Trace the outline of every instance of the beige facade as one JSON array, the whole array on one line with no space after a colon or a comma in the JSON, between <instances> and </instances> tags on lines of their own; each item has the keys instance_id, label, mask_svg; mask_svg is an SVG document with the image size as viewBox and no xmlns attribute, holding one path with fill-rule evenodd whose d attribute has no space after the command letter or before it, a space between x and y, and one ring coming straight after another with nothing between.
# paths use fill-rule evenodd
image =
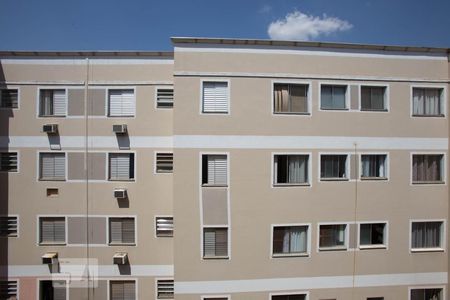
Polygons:
<instances>
[{"instance_id":1,"label":"beige facade","mask_svg":"<svg viewBox=\"0 0 450 300\"><path fill-rule=\"evenodd\" d=\"M332 299L448 299L448 196L448 161L450 64L448 49L236 40L173 38L174 53L125 52L113 53L1 53L0 89L18 90L18 108L0 108L0 153L17 152L17 171L0 172L1 215L17 217L19 234L1 238L3 276L17 283L18 299L47 299L45 280L67 280L65 299L275 299L327 300ZM73 266L90 257L91 279L98 279L96 288L80 288L75 285ZM304 101L290 112L278 110L275 89L282 87L291 98L279 101ZM174 90L174 108L165 107L157 90ZM57 252L58 259L49 265L42 263L42 256ZM58 124L57 134L41 132L45 124ZM113 258L126 252L128 261L123 264L113 263ZM382 97L367 101L367 90L382 93ZM174 237L164 236L172 218L174 222ZM126 134L113 132L113 125L126 125ZM126 190L126 198L116 198L115 191ZM366 108L379 100L383 107ZM306 92L302 95L293 94L296 87ZM170 156L160 156L156 153L173 153L173 163ZM52 101L45 99L51 89Z\"/></svg>"}]
</instances>

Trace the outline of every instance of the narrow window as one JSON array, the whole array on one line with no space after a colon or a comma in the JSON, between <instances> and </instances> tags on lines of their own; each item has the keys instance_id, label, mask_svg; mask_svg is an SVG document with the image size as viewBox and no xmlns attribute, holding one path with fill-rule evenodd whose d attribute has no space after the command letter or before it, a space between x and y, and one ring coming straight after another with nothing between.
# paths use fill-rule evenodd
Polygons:
<instances>
[{"instance_id":1,"label":"narrow window","mask_svg":"<svg viewBox=\"0 0 450 300\"><path fill-rule=\"evenodd\" d=\"M174 102L174 92L173 88L158 88L156 94L157 92L157 108L173 108Z\"/></svg>"},{"instance_id":2,"label":"narrow window","mask_svg":"<svg viewBox=\"0 0 450 300\"><path fill-rule=\"evenodd\" d=\"M66 90L50 89L40 89L39 106L39 114L41 117L45 117L66 116Z\"/></svg>"},{"instance_id":3,"label":"narrow window","mask_svg":"<svg viewBox=\"0 0 450 300\"><path fill-rule=\"evenodd\" d=\"M18 235L18 218L15 216L0 216L0 237L17 237Z\"/></svg>"},{"instance_id":4,"label":"narrow window","mask_svg":"<svg viewBox=\"0 0 450 300\"><path fill-rule=\"evenodd\" d=\"M136 299L136 286L135 281L129 280L125 281L110 281L110 300L132 300Z\"/></svg>"},{"instance_id":5,"label":"narrow window","mask_svg":"<svg viewBox=\"0 0 450 300\"><path fill-rule=\"evenodd\" d=\"M0 171L5 172L17 172L18 170L18 156L17 152L0 152Z\"/></svg>"},{"instance_id":6,"label":"narrow window","mask_svg":"<svg viewBox=\"0 0 450 300\"><path fill-rule=\"evenodd\" d=\"M170 279L160 279L158 280L157 281L157 299L173 299L174 297L174 280Z\"/></svg>"},{"instance_id":7,"label":"narrow window","mask_svg":"<svg viewBox=\"0 0 450 300\"><path fill-rule=\"evenodd\" d=\"M410 300L440 300L444 299L443 296L443 292L441 288L426 288L424 289L411 289L410 294Z\"/></svg>"},{"instance_id":8,"label":"narrow window","mask_svg":"<svg viewBox=\"0 0 450 300\"><path fill-rule=\"evenodd\" d=\"M156 236L159 237L172 237L173 235L173 217L156 217Z\"/></svg>"},{"instance_id":9,"label":"narrow window","mask_svg":"<svg viewBox=\"0 0 450 300\"><path fill-rule=\"evenodd\" d=\"M386 223L372 223L368 224L360 224L360 246L363 247L367 246L368 247L377 247L385 246L385 237Z\"/></svg>"},{"instance_id":10,"label":"narrow window","mask_svg":"<svg viewBox=\"0 0 450 300\"><path fill-rule=\"evenodd\" d=\"M306 300L306 294L290 294L288 295L272 295L272 300Z\"/></svg>"},{"instance_id":11,"label":"narrow window","mask_svg":"<svg viewBox=\"0 0 450 300\"><path fill-rule=\"evenodd\" d=\"M321 85L321 109L326 110L343 110L347 109L346 98L347 86L343 85Z\"/></svg>"},{"instance_id":12,"label":"narrow window","mask_svg":"<svg viewBox=\"0 0 450 300\"><path fill-rule=\"evenodd\" d=\"M361 111L386 111L386 87L374 86L361 86Z\"/></svg>"},{"instance_id":13,"label":"narrow window","mask_svg":"<svg viewBox=\"0 0 450 300\"><path fill-rule=\"evenodd\" d=\"M157 153L156 156L156 173L172 173L173 171L173 153Z\"/></svg>"},{"instance_id":14,"label":"narrow window","mask_svg":"<svg viewBox=\"0 0 450 300\"><path fill-rule=\"evenodd\" d=\"M134 180L135 171L134 168L135 163L134 162L135 158L134 153L109 153L109 180L121 180L125 181Z\"/></svg>"},{"instance_id":15,"label":"narrow window","mask_svg":"<svg viewBox=\"0 0 450 300\"><path fill-rule=\"evenodd\" d=\"M39 225L40 232L39 239L40 244L66 244L66 236L65 232L66 228L66 224L65 217L41 217L39 220L40 224Z\"/></svg>"},{"instance_id":16,"label":"narrow window","mask_svg":"<svg viewBox=\"0 0 450 300\"><path fill-rule=\"evenodd\" d=\"M132 245L135 244L135 219L131 217L110 217L109 220L109 244L128 244Z\"/></svg>"},{"instance_id":17,"label":"narrow window","mask_svg":"<svg viewBox=\"0 0 450 300\"><path fill-rule=\"evenodd\" d=\"M309 155L275 155L274 158L274 184L309 184L308 171L308 167Z\"/></svg>"},{"instance_id":18,"label":"narrow window","mask_svg":"<svg viewBox=\"0 0 450 300\"><path fill-rule=\"evenodd\" d=\"M130 89L118 90L114 89L108 91L109 113L108 111L109 116L114 117L133 117L135 114L135 97L134 90Z\"/></svg>"},{"instance_id":19,"label":"narrow window","mask_svg":"<svg viewBox=\"0 0 450 300\"><path fill-rule=\"evenodd\" d=\"M413 116L444 116L443 109L442 96L443 92L443 88L413 88Z\"/></svg>"},{"instance_id":20,"label":"narrow window","mask_svg":"<svg viewBox=\"0 0 450 300\"><path fill-rule=\"evenodd\" d=\"M347 179L346 165L347 163L347 155L321 155L321 179Z\"/></svg>"},{"instance_id":21,"label":"narrow window","mask_svg":"<svg viewBox=\"0 0 450 300\"><path fill-rule=\"evenodd\" d=\"M274 83L274 112L281 114L306 114L309 112L308 103L308 85L304 84L288 84Z\"/></svg>"},{"instance_id":22,"label":"narrow window","mask_svg":"<svg viewBox=\"0 0 450 300\"><path fill-rule=\"evenodd\" d=\"M61 280L44 280L39 282L39 299L42 300L65 300L67 297L67 291L66 282Z\"/></svg>"},{"instance_id":23,"label":"narrow window","mask_svg":"<svg viewBox=\"0 0 450 300\"><path fill-rule=\"evenodd\" d=\"M293 255L308 254L308 226L277 226L273 228L273 256L282 255Z\"/></svg>"},{"instance_id":24,"label":"narrow window","mask_svg":"<svg viewBox=\"0 0 450 300\"><path fill-rule=\"evenodd\" d=\"M202 113L228 113L229 109L229 93L228 82L210 82L204 81L202 87Z\"/></svg>"},{"instance_id":25,"label":"narrow window","mask_svg":"<svg viewBox=\"0 0 450 300\"><path fill-rule=\"evenodd\" d=\"M223 186L227 185L227 155L202 155L202 184L205 185L223 185Z\"/></svg>"},{"instance_id":26,"label":"narrow window","mask_svg":"<svg viewBox=\"0 0 450 300\"><path fill-rule=\"evenodd\" d=\"M347 224L334 224L332 225L320 225L319 232L319 249L322 250L346 249L346 232Z\"/></svg>"},{"instance_id":27,"label":"narrow window","mask_svg":"<svg viewBox=\"0 0 450 300\"><path fill-rule=\"evenodd\" d=\"M411 243L411 248L417 250L426 250L435 249L439 250L443 248L442 245L442 234L443 222L430 221L430 222L412 222Z\"/></svg>"},{"instance_id":28,"label":"narrow window","mask_svg":"<svg viewBox=\"0 0 450 300\"><path fill-rule=\"evenodd\" d=\"M228 256L228 228L203 228L203 252L204 258L224 258Z\"/></svg>"},{"instance_id":29,"label":"narrow window","mask_svg":"<svg viewBox=\"0 0 450 300\"><path fill-rule=\"evenodd\" d=\"M362 173L361 175L361 179L387 179L387 165L386 167L387 159L387 155L361 155L361 169Z\"/></svg>"},{"instance_id":30,"label":"narrow window","mask_svg":"<svg viewBox=\"0 0 450 300\"><path fill-rule=\"evenodd\" d=\"M443 183L444 179L443 180L444 160L442 154L435 155L431 154L424 155L414 154L413 157L413 161L412 172L413 170L412 178L413 182L418 184L423 183Z\"/></svg>"},{"instance_id":31,"label":"narrow window","mask_svg":"<svg viewBox=\"0 0 450 300\"><path fill-rule=\"evenodd\" d=\"M16 89L0 89L0 108L9 109L17 109L18 107L18 90Z\"/></svg>"}]
</instances>

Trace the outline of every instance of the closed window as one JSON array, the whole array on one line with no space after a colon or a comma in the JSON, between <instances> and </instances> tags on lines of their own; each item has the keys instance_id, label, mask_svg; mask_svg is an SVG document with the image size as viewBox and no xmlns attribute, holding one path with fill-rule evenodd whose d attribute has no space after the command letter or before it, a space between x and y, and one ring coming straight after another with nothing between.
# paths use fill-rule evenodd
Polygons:
<instances>
[{"instance_id":1,"label":"closed window","mask_svg":"<svg viewBox=\"0 0 450 300\"><path fill-rule=\"evenodd\" d=\"M135 219L131 217L110 217L109 220L109 244L135 244Z\"/></svg>"},{"instance_id":2,"label":"closed window","mask_svg":"<svg viewBox=\"0 0 450 300\"><path fill-rule=\"evenodd\" d=\"M156 236L159 237L172 237L173 235L173 217L156 217Z\"/></svg>"},{"instance_id":3,"label":"closed window","mask_svg":"<svg viewBox=\"0 0 450 300\"><path fill-rule=\"evenodd\" d=\"M40 244L66 244L66 222L65 217L40 217L39 220L39 230L40 228L39 240Z\"/></svg>"},{"instance_id":4,"label":"closed window","mask_svg":"<svg viewBox=\"0 0 450 300\"><path fill-rule=\"evenodd\" d=\"M172 279L160 279L158 280L157 281L157 299L173 299L174 297L174 280Z\"/></svg>"},{"instance_id":5,"label":"closed window","mask_svg":"<svg viewBox=\"0 0 450 300\"><path fill-rule=\"evenodd\" d=\"M386 98L386 87L378 86L361 86L361 111L387 111Z\"/></svg>"},{"instance_id":6,"label":"closed window","mask_svg":"<svg viewBox=\"0 0 450 300\"><path fill-rule=\"evenodd\" d=\"M228 228L203 228L203 254L204 258L224 257L228 257Z\"/></svg>"},{"instance_id":7,"label":"closed window","mask_svg":"<svg viewBox=\"0 0 450 300\"><path fill-rule=\"evenodd\" d=\"M17 172L18 170L18 156L17 152L0 152L0 171L5 172Z\"/></svg>"},{"instance_id":8,"label":"closed window","mask_svg":"<svg viewBox=\"0 0 450 300\"><path fill-rule=\"evenodd\" d=\"M360 225L360 248L369 247L381 247L385 246L386 242L386 223L365 223Z\"/></svg>"},{"instance_id":9,"label":"closed window","mask_svg":"<svg viewBox=\"0 0 450 300\"><path fill-rule=\"evenodd\" d=\"M412 177L413 183L442 183L444 180L443 172L444 170L444 156L441 154L414 154L412 158L413 162L412 171Z\"/></svg>"},{"instance_id":10,"label":"closed window","mask_svg":"<svg viewBox=\"0 0 450 300\"><path fill-rule=\"evenodd\" d=\"M387 155L381 154L365 154L361 156L361 179L387 179Z\"/></svg>"},{"instance_id":11,"label":"closed window","mask_svg":"<svg viewBox=\"0 0 450 300\"><path fill-rule=\"evenodd\" d=\"M61 89L41 89L39 99L39 114L41 117L62 116L66 116L66 91Z\"/></svg>"},{"instance_id":12,"label":"closed window","mask_svg":"<svg viewBox=\"0 0 450 300\"><path fill-rule=\"evenodd\" d=\"M414 87L413 90L413 116L444 116L443 105L443 88L418 88Z\"/></svg>"},{"instance_id":13,"label":"closed window","mask_svg":"<svg viewBox=\"0 0 450 300\"><path fill-rule=\"evenodd\" d=\"M410 292L410 300L443 300L443 292L441 288L421 288L419 289L411 289Z\"/></svg>"},{"instance_id":14,"label":"closed window","mask_svg":"<svg viewBox=\"0 0 450 300\"><path fill-rule=\"evenodd\" d=\"M136 298L136 286L135 281L129 280L125 280L127 281L110 281L110 300L135 300Z\"/></svg>"},{"instance_id":15,"label":"closed window","mask_svg":"<svg viewBox=\"0 0 450 300\"><path fill-rule=\"evenodd\" d=\"M114 117L131 117L135 115L135 97L134 90L130 89L118 90L108 90L109 116Z\"/></svg>"},{"instance_id":16,"label":"closed window","mask_svg":"<svg viewBox=\"0 0 450 300\"><path fill-rule=\"evenodd\" d=\"M66 180L66 157L65 153L40 153L39 156L40 175L39 178L41 180Z\"/></svg>"},{"instance_id":17,"label":"closed window","mask_svg":"<svg viewBox=\"0 0 450 300\"><path fill-rule=\"evenodd\" d=\"M173 88L158 88L156 93L157 103L157 108L173 108L174 102L174 92Z\"/></svg>"},{"instance_id":18,"label":"closed window","mask_svg":"<svg viewBox=\"0 0 450 300\"><path fill-rule=\"evenodd\" d=\"M126 181L130 180L134 180L135 172L135 164L134 160L135 158L134 153L109 153L109 180L122 180Z\"/></svg>"},{"instance_id":19,"label":"closed window","mask_svg":"<svg viewBox=\"0 0 450 300\"><path fill-rule=\"evenodd\" d=\"M290 84L274 83L274 113L286 114L293 113L291 114L300 113L309 113L308 100L308 85L304 84Z\"/></svg>"},{"instance_id":20,"label":"closed window","mask_svg":"<svg viewBox=\"0 0 450 300\"><path fill-rule=\"evenodd\" d=\"M228 82L219 82L205 81L202 85L202 113L229 113L229 93Z\"/></svg>"},{"instance_id":21,"label":"closed window","mask_svg":"<svg viewBox=\"0 0 450 300\"><path fill-rule=\"evenodd\" d=\"M15 216L0 216L0 237L17 237L18 235L18 218Z\"/></svg>"},{"instance_id":22,"label":"closed window","mask_svg":"<svg viewBox=\"0 0 450 300\"><path fill-rule=\"evenodd\" d=\"M66 282L61 280L44 280L39 282L39 300L63 300L67 299L67 289Z\"/></svg>"},{"instance_id":23,"label":"closed window","mask_svg":"<svg viewBox=\"0 0 450 300\"><path fill-rule=\"evenodd\" d=\"M279 226L273 227L273 256L292 255L299 255L308 253L308 228L307 224L302 226Z\"/></svg>"},{"instance_id":24,"label":"closed window","mask_svg":"<svg viewBox=\"0 0 450 300\"><path fill-rule=\"evenodd\" d=\"M202 155L202 185L227 185L227 155Z\"/></svg>"},{"instance_id":25,"label":"closed window","mask_svg":"<svg viewBox=\"0 0 450 300\"><path fill-rule=\"evenodd\" d=\"M321 179L348 179L347 170L347 155L321 155L320 175Z\"/></svg>"},{"instance_id":26,"label":"closed window","mask_svg":"<svg viewBox=\"0 0 450 300\"><path fill-rule=\"evenodd\" d=\"M274 184L308 184L309 180L308 175L308 171L309 155L274 155Z\"/></svg>"},{"instance_id":27,"label":"closed window","mask_svg":"<svg viewBox=\"0 0 450 300\"><path fill-rule=\"evenodd\" d=\"M346 249L346 232L347 224L333 224L331 225L319 225L319 250Z\"/></svg>"},{"instance_id":28,"label":"closed window","mask_svg":"<svg viewBox=\"0 0 450 300\"><path fill-rule=\"evenodd\" d=\"M428 249L442 249L443 247L442 243L443 233L443 222L439 221L428 221L424 222L412 222L411 231L411 247L413 250Z\"/></svg>"},{"instance_id":29,"label":"closed window","mask_svg":"<svg viewBox=\"0 0 450 300\"><path fill-rule=\"evenodd\" d=\"M343 110L347 109L346 97L347 91L347 86L343 85L321 85L321 109L326 110Z\"/></svg>"},{"instance_id":30,"label":"closed window","mask_svg":"<svg viewBox=\"0 0 450 300\"><path fill-rule=\"evenodd\" d=\"M1 108L10 109L17 109L18 107L18 90L16 89L0 89L0 110Z\"/></svg>"},{"instance_id":31,"label":"closed window","mask_svg":"<svg viewBox=\"0 0 450 300\"><path fill-rule=\"evenodd\" d=\"M18 299L17 281L9 280L0 280L0 299L9 300L14 300Z\"/></svg>"},{"instance_id":32,"label":"closed window","mask_svg":"<svg viewBox=\"0 0 450 300\"><path fill-rule=\"evenodd\" d=\"M173 153L156 153L156 173L172 173L173 171Z\"/></svg>"},{"instance_id":33,"label":"closed window","mask_svg":"<svg viewBox=\"0 0 450 300\"><path fill-rule=\"evenodd\" d=\"M286 295L272 295L271 299L274 300L306 300L306 294L290 294Z\"/></svg>"}]
</instances>

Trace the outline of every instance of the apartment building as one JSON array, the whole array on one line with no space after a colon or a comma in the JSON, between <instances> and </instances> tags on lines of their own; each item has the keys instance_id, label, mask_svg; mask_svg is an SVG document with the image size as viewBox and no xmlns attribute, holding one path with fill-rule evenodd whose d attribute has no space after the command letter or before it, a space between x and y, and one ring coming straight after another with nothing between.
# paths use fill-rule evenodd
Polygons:
<instances>
[{"instance_id":1,"label":"apartment building","mask_svg":"<svg viewBox=\"0 0 450 300\"><path fill-rule=\"evenodd\" d=\"M191 299L348 300L440 300L448 298L448 141L449 133L448 110L450 74L450 49L258 40L173 38L174 52L0 52L1 188L1 299Z\"/></svg>"}]
</instances>

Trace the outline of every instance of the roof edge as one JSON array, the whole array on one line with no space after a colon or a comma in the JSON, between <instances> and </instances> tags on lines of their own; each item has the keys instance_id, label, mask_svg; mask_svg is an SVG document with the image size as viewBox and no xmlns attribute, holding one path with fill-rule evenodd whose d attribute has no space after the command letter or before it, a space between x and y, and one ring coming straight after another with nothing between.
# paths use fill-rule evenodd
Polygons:
<instances>
[{"instance_id":1,"label":"roof edge","mask_svg":"<svg viewBox=\"0 0 450 300\"><path fill-rule=\"evenodd\" d=\"M173 59L174 55L174 51L23 51L21 50L17 51L11 50L13 51L0 51L0 57L41 57L43 58L48 57L71 58L112 58L110 57L119 58L158 58Z\"/></svg>"}]
</instances>

